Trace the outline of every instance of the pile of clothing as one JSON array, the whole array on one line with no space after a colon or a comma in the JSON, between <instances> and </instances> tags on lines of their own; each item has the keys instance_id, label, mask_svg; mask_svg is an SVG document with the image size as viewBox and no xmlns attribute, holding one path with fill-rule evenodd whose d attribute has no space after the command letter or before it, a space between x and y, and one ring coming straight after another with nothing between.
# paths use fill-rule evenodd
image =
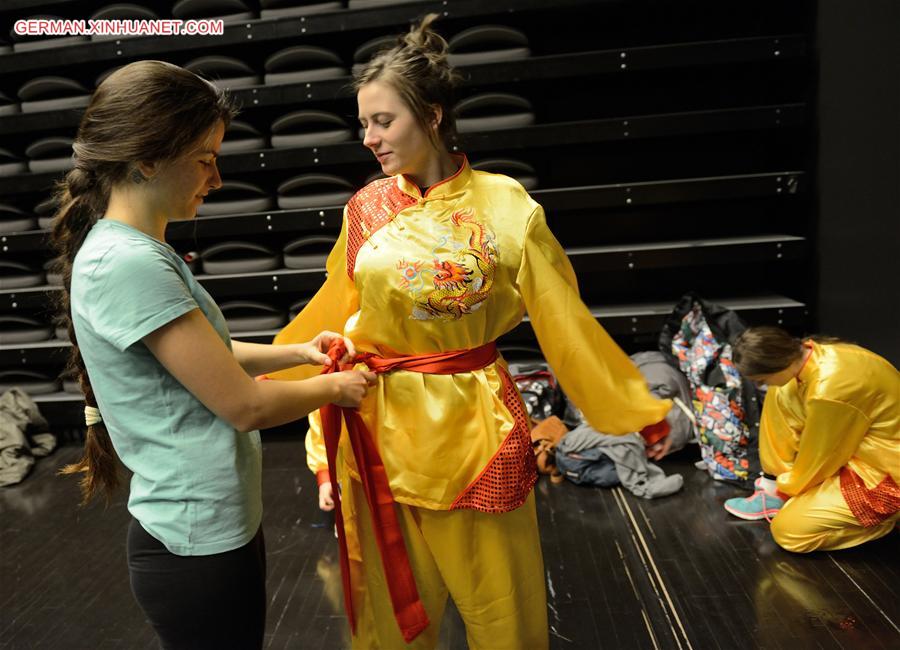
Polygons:
<instances>
[{"instance_id":1,"label":"pile of clothing","mask_svg":"<svg viewBox=\"0 0 900 650\"><path fill-rule=\"evenodd\" d=\"M532 439L540 472L549 475L555 483L567 479L577 484L601 487L612 487L620 484L637 496L651 498L666 496L680 490L683 484L683 477L679 474L666 475L660 468L646 458L643 438L637 433L620 436L608 435L595 430L587 424L578 409L567 400L548 365L540 360L519 364L510 364L510 371L521 393L533 422ZM678 397L680 401L687 397L687 384L659 353L647 352L632 357L647 379L654 396L665 398ZM672 409L667 418L670 424L673 450L679 449L694 438L693 428L688 409Z\"/></svg>"},{"instance_id":2,"label":"pile of clothing","mask_svg":"<svg viewBox=\"0 0 900 650\"><path fill-rule=\"evenodd\" d=\"M20 388L11 388L0 396L0 486L14 485L22 481L28 474L35 462L36 457L46 456L54 450L57 444L56 437L48 431L48 423L40 413L37 406L31 397Z\"/></svg>"}]
</instances>

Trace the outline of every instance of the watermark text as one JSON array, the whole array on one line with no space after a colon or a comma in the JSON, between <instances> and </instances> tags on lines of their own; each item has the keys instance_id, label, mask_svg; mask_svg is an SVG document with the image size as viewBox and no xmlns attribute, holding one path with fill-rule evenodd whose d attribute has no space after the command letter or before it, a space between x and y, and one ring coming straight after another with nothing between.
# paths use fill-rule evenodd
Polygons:
<instances>
[{"instance_id":1,"label":"watermark text","mask_svg":"<svg viewBox=\"0 0 900 650\"><path fill-rule=\"evenodd\" d=\"M196 20L162 19L153 20L135 19L102 20L82 19L61 20L41 19L24 19L16 21L13 28L16 34L22 36L164 36L187 35L223 35L225 22L221 19L200 19Z\"/></svg>"}]
</instances>

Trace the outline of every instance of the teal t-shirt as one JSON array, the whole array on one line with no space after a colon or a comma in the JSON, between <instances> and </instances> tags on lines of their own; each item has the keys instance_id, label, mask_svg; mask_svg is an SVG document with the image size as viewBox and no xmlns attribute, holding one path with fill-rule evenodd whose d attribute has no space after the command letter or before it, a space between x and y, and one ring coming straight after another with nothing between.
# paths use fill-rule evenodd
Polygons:
<instances>
[{"instance_id":1,"label":"teal t-shirt","mask_svg":"<svg viewBox=\"0 0 900 650\"><path fill-rule=\"evenodd\" d=\"M99 408L113 444L123 463L132 471L128 509L147 531L176 555L207 555L232 550L250 542L262 521L260 432L241 433L209 410L161 365L140 339L180 316L198 307L230 349L231 341L222 312L172 248L122 222L101 219L89 232L74 261L71 285L71 309L76 336Z\"/></svg>"}]
</instances>

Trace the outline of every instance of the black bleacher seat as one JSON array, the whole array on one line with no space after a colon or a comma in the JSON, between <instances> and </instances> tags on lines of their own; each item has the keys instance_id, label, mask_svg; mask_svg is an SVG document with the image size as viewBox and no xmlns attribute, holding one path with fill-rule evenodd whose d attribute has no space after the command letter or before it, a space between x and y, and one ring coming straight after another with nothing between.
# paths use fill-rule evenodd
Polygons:
<instances>
[{"instance_id":1,"label":"black bleacher seat","mask_svg":"<svg viewBox=\"0 0 900 650\"><path fill-rule=\"evenodd\" d=\"M262 76L255 71L252 67L243 61L234 57L218 55L198 57L185 64L184 68L210 81L219 88L227 90L262 84Z\"/></svg>"},{"instance_id":2,"label":"black bleacher seat","mask_svg":"<svg viewBox=\"0 0 900 650\"><path fill-rule=\"evenodd\" d=\"M59 76L42 76L30 80L20 87L17 94L21 102L21 111L24 113L84 107L90 103L90 92L86 87L76 80Z\"/></svg>"},{"instance_id":3,"label":"black bleacher seat","mask_svg":"<svg viewBox=\"0 0 900 650\"><path fill-rule=\"evenodd\" d=\"M308 82L346 76L348 72L341 58L333 52L324 48L312 46L291 46L275 53L265 60L265 85Z\"/></svg>"},{"instance_id":4,"label":"black bleacher seat","mask_svg":"<svg viewBox=\"0 0 900 650\"><path fill-rule=\"evenodd\" d=\"M58 205L55 199L52 196L41 201L34 207L33 211L38 220L38 227L43 230L48 230L52 228Z\"/></svg>"},{"instance_id":5,"label":"black bleacher seat","mask_svg":"<svg viewBox=\"0 0 900 650\"><path fill-rule=\"evenodd\" d=\"M287 320L284 312L266 303L255 301L240 300L223 302L219 306L225 318L229 331L235 333L264 330L273 330L283 327Z\"/></svg>"},{"instance_id":6,"label":"black bleacher seat","mask_svg":"<svg viewBox=\"0 0 900 650\"><path fill-rule=\"evenodd\" d=\"M278 206L283 209L320 207L344 204L354 193L354 186L346 179L330 174L304 174L291 178L279 185L278 190Z\"/></svg>"},{"instance_id":7,"label":"black bleacher seat","mask_svg":"<svg viewBox=\"0 0 900 650\"><path fill-rule=\"evenodd\" d=\"M257 185L248 182L233 180L224 180L220 189L210 192L198 209L197 213L202 216L230 214L248 212L264 211L272 207L273 201L266 191Z\"/></svg>"},{"instance_id":8,"label":"black bleacher seat","mask_svg":"<svg viewBox=\"0 0 900 650\"><path fill-rule=\"evenodd\" d=\"M41 286L46 283L46 278L44 272L36 270L25 264L20 262L9 260L0 260L0 289L17 289Z\"/></svg>"},{"instance_id":9,"label":"black bleacher seat","mask_svg":"<svg viewBox=\"0 0 900 650\"><path fill-rule=\"evenodd\" d=\"M49 340L54 334L54 328L34 318L20 315L0 315L0 345L11 345Z\"/></svg>"},{"instance_id":10,"label":"black bleacher seat","mask_svg":"<svg viewBox=\"0 0 900 650\"><path fill-rule=\"evenodd\" d=\"M5 234L32 230L37 227L37 221L33 216L14 206L0 203L0 234ZM4 166L0 163L0 174L3 174L2 167ZM0 150L0 160L2 160L2 150Z\"/></svg>"},{"instance_id":11,"label":"black bleacher seat","mask_svg":"<svg viewBox=\"0 0 900 650\"><path fill-rule=\"evenodd\" d=\"M100 8L90 16L90 20L156 20L160 18L155 11L147 7L131 3L115 3ZM117 39L128 38L128 36L109 35L101 34L91 36L91 40L99 41Z\"/></svg>"},{"instance_id":12,"label":"black bleacher seat","mask_svg":"<svg viewBox=\"0 0 900 650\"><path fill-rule=\"evenodd\" d=\"M0 371L0 395L13 387L17 387L30 395L45 395L57 392L61 389L61 381L43 372L23 369Z\"/></svg>"},{"instance_id":13,"label":"black bleacher seat","mask_svg":"<svg viewBox=\"0 0 900 650\"><path fill-rule=\"evenodd\" d=\"M346 141L352 139L352 131L343 119L334 113L317 110L302 110L289 113L278 118L271 125L271 140L273 148L288 147L316 147Z\"/></svg>"},{"instance_id":14,"label":"black bleacher seat","mask_svg":"<svg viewBox=\"0 0 900 650\"><path fill-rule=\"evenodd\" d=\"M357 74L365 65L369 61L379 52L397 45L398 40L396 35L382 35L365 42L354 50L353 59L354 62L351 70L353 74Z\"/></svg>"},{"instance_id":15,"label":"black bleacher seat","mask_svg":"<svg viewBox=\"0 0 900 650\"><path fill-rule=\"evenodd\" d=\"M336 237L321 235L309 235L294 240L283 246L284 266L291 269L311 269L324 268L327 257L336 242Z\"/></svg>"},{"instance_id":16,"label":"black bleacher seat","mask_svg":"<svg viewBox=\"0 0 900 650\"><path fill-rule=\"evenodd\" d=\"M29 159L28 164L29 170L34 173L64 171L74 168L74 160L72 156L72 149L73 139L68 137L54 136L38 139L29 145L24 152Z\"/></svg>"},{"instance_id":17,"label":"black bleacher seat","mask_svg":"<svg viewBox=\"0 0 900 650\"><path fill-rule=\"evenodd\" d=\"M472 65L527 58L531 53L526 35L520 30L510 27L499 25L482 25L467 29L453 36L449 41L449 52L448 59L451 65L456 66Z\"/></svg>"},{"instance_id":18,"label":"black bleacher seat","mask_svg":"<svg viewBox=\"0 0 900 650\"><path fill-rule=\"evenodd\" d=\"M21 112L21 106L14 100L4 93L0 91L0 116L17 114L17 113Z\"/></svg>"},{"instance_id":19,"label":"black bleacher seat","mask_svg":"<svg viewBox=\"0 0 900 650\"><path fill-rule=\"evenodd\" d=\"M62 274L57 272L55 269L55 259L50 259L43 263L43 270L45 274L45 281L48 286L62 286L63 282Z\"/></svg>"},{"instance_id":20,"label":"black bleacher seat","mask_svg":"<svg viewBox=\"0 0 900 650\"><path fill-rule=\"evenodd\" d=\"M61 379L61 387L64 392L76 395L82 395L80 384L78 380L70 376L63 376Z\"/></svg>"},{"instance_id":21,"label":"black bleacher seat","mask_svg":"<svg viewBox=\"0 0 900 650\"><path fill-rule=\"evenodd\" d=\"M217 244L206 249L201 252L204 272L210 275L221 275L262 272L282 268L281 255L261 245L248 242L229 241Z\"/></svg>"},{"instance_id":22,"label":"black bleacher seat","mask_svg":"<svg viewBox=\"0 0 900 650\"><path fill-rule=\"evenodd\" d=\"M7 149L0 148L0 176L5 176L19 174L27 172L28 168L27 162Z\"/></svg>"},{"instance_id":23,"label":"black bleacher seat","mask_svg":"<svg viewBox=\"0 0 900 650\"><path fill-rule=\"evenodd\" d=\"M254 126L247 122L240 120L232 120L226 130L220 151L223 154L254 150L267 148L268 144L267 138Z\"/></svg>"},{"instance_id":24,"label":"black bleacher seat","mask_svg":"<svg viewBox=\"0 0 900 650\"><path fill-rule=\"evenodd\" d=\"M459 133L517 128L530 125L535 122L535 116L531 103L523 97L507 93L492 93L476 94L457 103L455 110L457 115L456 126Z\"/></svg>"},{"instance_id":25,"label":"black bleacher seat","mask_svg":"<svg viewBox=\"0 0 900 650\"><path fill-rule=\"evenodd\" d=\"M126 19L137 20L154 20L159 18L158 14L148 7L133 3L113 3L115 4L106 5L96 10L90 17L91 20L122 20Z\"/></svg>"}]
</instances>

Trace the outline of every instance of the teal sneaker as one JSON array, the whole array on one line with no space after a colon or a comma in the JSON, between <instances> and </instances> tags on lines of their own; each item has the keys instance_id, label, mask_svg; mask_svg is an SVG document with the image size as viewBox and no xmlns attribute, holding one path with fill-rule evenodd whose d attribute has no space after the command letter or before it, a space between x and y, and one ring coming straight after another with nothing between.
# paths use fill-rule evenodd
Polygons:
<instances>
[{"instance_id":1,"label":"teal sneaker","mask_svg":"<svg viewBox=\"0 0 900 650\"><path fill-rule=\"evenodd\" d=\"M751 496L744 498L732 498L725 501L724 508L731 514L744 520L758 520L765 519L770 522L784 505L786 499L766 491L760 488L757 481L756 490Z\"/></svg>"}]
</instances>

